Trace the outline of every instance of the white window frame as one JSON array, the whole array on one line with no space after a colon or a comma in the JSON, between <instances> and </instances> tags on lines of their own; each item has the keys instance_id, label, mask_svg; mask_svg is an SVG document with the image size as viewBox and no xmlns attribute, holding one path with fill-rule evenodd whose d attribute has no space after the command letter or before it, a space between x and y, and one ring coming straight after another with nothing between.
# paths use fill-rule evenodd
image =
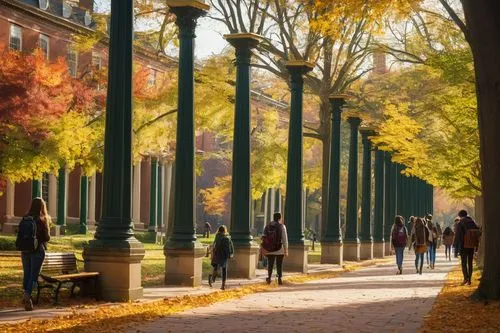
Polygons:
<instances>
[{"instance_id":1,"label":"white window frame","mask_svg":"<svg viewBox=\"0 0 500 333\"><path fill-rule=\"evenodd\" d=\"M39 47L43 52L42 45L42 41L45 41L46 43L47 48L46 49L45 56L46 60L49 60L50 58L50 37L44 34L40 34L39 37Z\"/></svg>"},{"instance_id":2,"label":"white window frame","mask_svg":"<svg viewBox=\"0 0 500 333\"><path fill-rule=\"evenodd\" d=\"M101 54L100 54L96 52L92 52L92 66L93 68L98 70L102 69L102 58ZM97 63L93 60L98 59L99 59L98 63Z\"/></svg>"},{"instance_id":3,"label":"white window frame","mask_svg":"<svg viewBox=\"0 0 500 333\"><path fill-rule=\"evenodd\" d=\"M22 51L23 47L23 30L21 26L14 24L11 23L10 27L9 36L9 49L12 50ZM16 49L12 48L12 42L13 38L18 38L19 40L19 49ZM17 36L16 37L16 32L20 34Z\"/></svg>"},{"instance_id":4,"label":"white window frame","mask_svg":"<svg viewBox=\"0 0 500 333\"><path fill-rule=\"evenodd\" d=\"M75 50L70 46L69 45L68 50L67 57L68 69L72 77L76 78L78 73L78 52ZM74 54L74 61L71 60L70 57L71 54ZM74 62L74 70L73 72L72 65Z\"/></svg>"},{"instance_id":5,"label":"white window frame","mask_svg":"<svg viewBox=\"0 0 500 333\"><path fill-rule=\"evenodd\" d=\"M157 85L158 74L158 70L154 69L155 68L150 68L150 72L148 78L148 83L149 87L156 87Z\"/></svg>"}]
</instances>

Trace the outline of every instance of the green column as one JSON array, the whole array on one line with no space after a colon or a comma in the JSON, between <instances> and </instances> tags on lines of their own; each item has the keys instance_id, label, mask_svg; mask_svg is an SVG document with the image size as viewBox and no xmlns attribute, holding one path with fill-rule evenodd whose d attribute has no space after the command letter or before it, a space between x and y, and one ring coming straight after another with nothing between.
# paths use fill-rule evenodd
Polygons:
<instances>
[{"instance_id":1,"label":"green column","mask_svg":"<svg viewBox=\"0 0 500 333\"><path fill-rule=\"evenodd\" d=\"M132 51L133 1L113 0L111 4L110 42L105 133L103 183L102 216L95 233L95 240L90 242L90 247L102 247L114 246L127 248L131 242L137 242L133 233L133 225L131 219L131 182L132 146L131 142L132 132Z\"/></svg>"},{"instance_id":2,"label":"green column","mask_svg":"<svg viewBox=\"0 0 500 333\"><path fill-rule=\"evenodd\" d=\"M393 165L391 161L391 157L390 153L385 153L385 212L384 235L385 241L387 242L389 241L390 233L391 228L394 222L395 212L393 209Z\"/></svg>"},{"instance_id":3,"label":"green column","mask_svg":"<svg viewBox=\"0 0 500 333\"><path fill-rule=\"evenodd\" d=\"M391 181L390 186L391 200L390 200L392 216L390 216L391 222L391 223L388 229L389 233L395 218L395 217L398 213L397 210L398 188L398 179L399 169L397 164L393 162L391 164Z\"/></svg>"},{"instance_id":4,"label":"green column","mask_svg":"<svg viewBox=\"0 0 500 333\"><path fill-rule=\"evenodd\" d=\"M303 86L304 84L303 75L312 70L313 66L304 62L288 62L287 67L290 74L291 101L288 143L288 153L286 193L285 208L285 219L290 244L304 244L303 215L304 212L303 207Z\"/></svg>"},{"instance_id":5,"label":"green column","mask_svg":"<svg viewBox=\"0 0 500 333\"><path fill-rule=\"evenodd\" d=\"M251 190L250 177L250 137L251 125L250 102L250 70L251 50L257 46L260 40L260 36L249 34L234 34L225 36L226 40L235 48L236 54L236 67L237 71L236 84L234 128L233 153L232 174L231 211L231 236L235 246L251 246L253 238L251 234L250 227Z\"/></svg>"},{"instance_id":6,"label":"green column","mask_svg":"<svg viewBox=\"0 0 500 333\"><path fill-rule=\"evenodd\" d=\"M409 179L409 193L410 211L410 215L413 216L417 216L416 211L416 194L415 181L415 177L413 176L412 175Z\"/></svg>"},{"instance_id":7,"label":"green column","mask_svg":"<svg viewBox=\"0 0 500 333\"><path fill-rule=\"evenodd\" d=\"M42 183L41 179L32 179L32 198L41 197L42 197Z\"/></svg>"},{"instance_id":8,"label":"green column","mask_svg":"<svg viewBox=\"0 0 500 333\"><path fill-rule=\"evenodd\" d=\"M374 241L380 243L384 242L385 204L385 155L384 151L377 149L375 151L375 195L374 218Z\"/></svg>"},{"instance_id":9,"label":"green column","mask_svg":"<svg viewBox=\"0 0 500 333\"><path fill-rule=\"evenodd\" d=\"M66 183L66 168L60 168L58 172L58 185L57 197L58 195L57 204L57 225L62 226L66 225L67 206Z\"/></svg>"},{"instance_id":10,"label":"green column","mask_svg":"<svg viewBox=\"0 0 500 333\"><path fill-rule=\"evenodd\" d=\"M330 97L330 102L332 106L332 124L331 145L330 156L329 179L329 185L328 210L326 228L322 242L327 243L333 243L342 244L342 239L340 215L340 158L341 136L341 116L342 108L345 103L345 96L339 95L334 95Z\"/></svg>"},{"instance_id":11,"label":"green column","mask_svg":"<svg viewBox=\"0 0 500 333\"><path fill-rule=\"evenodd\" d=\"M430 213L434 215L434 186L432 185L430 185Z\"/></svg>"},{"instance_id":12,"label":"green column","mask_svg":"<svg viewBox=\"0 0 500 333\"><path fill-rule=\"evenodd\" d=\"M151 167L150 190L150 215L149 222L148 231L152 232L156 231L157 226L158 208L158 161L156 157L152 157L151 162Z\"/></svg>"},{"instance_id":13,"label":"green column","mask_svg":"<svg viewBox=\"0 0 500 333\"><path fill-rule=\"evenodd\" d=\"M347 242L359 242L358 233L358 148L359 142L358 138L359 134L359 127L362 119L355 117L349 117L348 121L350 125L350 137L349 156L348 179L347 199L346 218L346 233L344 241Z\"/></svg>"},{"instance_id":14,"label":"green column","mask_svg":"<svg viewBox=\"0 0 500 333\"><path fill-rule=\"evenodd\" d=\"M111 0L111 12L109 58L107 95L104 142L104 157L101 218L97 226L95 237L84 250L85 270L90 271L97 271L101 273L99 281L102 300L117 301L127 301L142 297L143 291L141 284L141 261L144 256L144 247L134 236L131 214L132 152L132 69L133 23L134 5L132 0ZM119 284L116 280L117 272L126 272L126 274L121 274Z\"/></svg>"},{"instance_id":15,"label":"green column","mask_svg":"<svg viewBox=\"0 0 500 333\"><path fill-rule=\"evenodd\" d=\"M371 203L372 167L371 169L372 159L371 155L372 149L372 145L369 137L374 135L374 131L363 127L360 131L362 136L363 150L362 182L362 193L361 216L361 227L360 240L363 242L372 242L373 240L371 228Z\"/></svg>"},{"instance_id":16,"label":"green column","mask_svg":"<svg viewBox=\"0 0 500 333\"><path fill-rule=\"evenodd\" d=\"M178 5L170 6L170 11L176 15L176 24L179 29L179 62L178 85L178 102L176 142L177 142L175 162L175 188L172 235L166 243L165 248L194 248L198 245L195 232L195 215L196 211L195 192L195 142L194 119L194 42L197 19L206 14L203 9L187 6L177 7Z\"/></svg>"},{"instance_id":17,"label":"green column","mask_svg":"<svg viewBox=\"0 0 500 333\"><path fill-rule=\"evenodd\" d=\"M403 202L402 181L402 177L401 173L402 169L402 165L398 163L395 163L396 173L396 177L395 175L396 181L396 215L400 215L404 216L403 211Z\"/></svg>"},{"instance_id":18,"label":"green column","mask_svg":"<svg viewBox=\"0 0 500 333\"><path fill-rule=\"evenodd\" d=\"M158 188L157 195L157 224L158 228L162 228L164 227L163 214L163 194L164 184L163 171L163 167L161 162L158 162L158 167L157 171L158 175L157 190Z\"/></svg>"},{"instance_id":19,"label":"green column","mask_svg":"<svg viewBox=\"0 0 500 333\"><path fill-rule=\"evenodd\" d=\"M79 233L82 234L87 234L88 230L87 222L88 216L88 185L89 181L87 176L83 175L82 175L80 181L81 179L80 186L80 222Z\"/></svg>"}]
</instances>

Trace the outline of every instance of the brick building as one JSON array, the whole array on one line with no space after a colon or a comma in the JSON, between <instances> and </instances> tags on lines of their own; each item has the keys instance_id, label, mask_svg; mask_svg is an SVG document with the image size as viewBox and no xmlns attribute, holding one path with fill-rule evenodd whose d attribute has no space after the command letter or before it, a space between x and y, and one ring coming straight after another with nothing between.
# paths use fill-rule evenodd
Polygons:
<instances>
[{"instance_id":1,"label":"brick building","mask_svg":"<svg viewBox=\"0 0 500 333\"><path fill-rule=\"evenodd\" d=\"M93 32L95 25L93 17L93 0L0 0L0 44L13 50L29 53L38 47L44 52L49 62L63 56L67 61L68 69L73 77L77 77L89 66L105 67L108 57L108 46L106 41L97 44L91 52L80 53L75 49L72 36ZM133 197L132 217L137 229L142 229L150 224L151 209L157 210L158 225L168 220L172 166L166 163L157 165L147 158L133 167ZM32 182L14 184L8 183L4 195L0 196L0 231L11 232L28 209L32 198ZM151 70L150 83L154 84L163 72L177 69L177 60L164 56L160 56L153 50L135 46L134 59ZM65 219L68 224L80 223L80 193L81 169L66 170L66 201L67 213ZM88 225L91 226L100 218L102 190L102 175L98 173L89 178L88 205ZM231 173L231 163L213 159L205 161L202 175L197 178L197 189L213 186L215 177ZM42 195L48 204L49 214L57 220L58 175L46 174L42 180ZM252 106L254 110L272 107L280 111L284 123L288 117L288 106L273 100L256 92L252 92ZM217 150L219 148L215 135L206 132L197 134L196 146L199 153ZM214 223L229 223L229 213L220 218L206 215L202 206L199 202L197 209L198 222L201 226L206 219ZM263 208L268 206L281 205L281 196L276 200L264 200L262 211L256 212L256 216L272 214L274 209ZM156 205L151 203L151 189L153 185L158 188L155 200ZM158 167L157 183L152 184L152 169Z\"/></svg>"}]
</instances>

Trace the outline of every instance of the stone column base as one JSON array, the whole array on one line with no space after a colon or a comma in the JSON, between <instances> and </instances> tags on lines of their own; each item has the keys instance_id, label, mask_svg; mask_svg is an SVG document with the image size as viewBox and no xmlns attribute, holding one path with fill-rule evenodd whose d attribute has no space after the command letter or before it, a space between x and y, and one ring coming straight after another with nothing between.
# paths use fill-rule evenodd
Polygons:
<instances>
[{"instance_id":1,"label":"stone column base","mask_svg":"<svg viewBox=\"0 0 500 333\"><path fill-rule=\"evenodd\" d=\"M341 266L343 265L343 243L339 242L334 243L321 243L321 258L320 260L321 264L337 264Z\"/></svg>"},{"instance_id":2,"label":"stone column base","mask_svg":"<svg viewBox=\"0 0 500 333\"><path fill-rule=\"evenodd\" d=\"M110 242L94 240L84 250L83 255L85 262L85 271L90 272L100 272L98 282L101 299L108 301L118 301L123 302L142 298L143 294L143 289L141 283L141 262L145 254L143 244L137 241L129 242L125 241L119 242Z\"/></svg>"},{"instance_id":3,"label":"stone column base","mask_svg":"<svg viewBox=\"0 0 500 333\"><path fill-rule=\"evenodd\" d=\"M385 242L375 242L373 245L373 254L374 258L384 258L385 256Z\"/></svg>"},{"instance_id":4,"label":"stone column base","mask_svg":"<svg viewBox=\"0 0 500 333\"><path fill-rule=\"evenodd\" d=\"M259 247L256 245L238 245L234 244L234 251L235 251L233 259L230 260L228 264L228 278L235 278L254 279L256 276L256 260L258 260Z\"/></svg>"},{"instance_id":5,"label":"stone column base","mask_svg":"<svg viewBox=\"0 0 500 333\"><path fill-rule=\"evenodd\" d=\"M375 257L374 256L373 252L374 248L373 244L374 245L372 241L367 241L365 242L361 242L360 253L360 259L363 260L371 260Z\"/></svg>"},{"instance_id":6,"label":"stone column base","mask_svg":"<svg viewBox=\"0 0 500 333\"><path fill-rule=\"evenodd\" d=\"M202 275L202 260L206 253L206 249L199 245L192 248L183 249L169 248L164 249L164 253L166 257L165 284L168 285L185 286L196 287L201 285Z\"/></svg>"},{"instance_id":7,"label":"stone column base","mask_svg":"<svg viewBox=\"0 0 500 333\"><path fill-rule=\"evenodd\" d=\"M391 248L392 246L390 242L385 242L385 256L391 256L392 254Z\"/></svg>"},{"instance_id":8,"label":"stone column base","mask_svg":"<svg viewBox=\"0 0 500 333\"><path fill-rule=\"evenodd\" d=\"M293 272L308 273L308 254L309 246L302 244L290 244L288 250L288 256L284 260L283 269L286 271Z\"/></svg>"},{"instance_id":9,"label":"stone column base","mask_svg":"<svg viewBox=\"0 0 500 333\"><path fill-rule=\"evenodd\" d=\"M357 242L344 242L344 260L349 261L360 261L360 252L361 244Z\"/></svg>"}]
</instances>

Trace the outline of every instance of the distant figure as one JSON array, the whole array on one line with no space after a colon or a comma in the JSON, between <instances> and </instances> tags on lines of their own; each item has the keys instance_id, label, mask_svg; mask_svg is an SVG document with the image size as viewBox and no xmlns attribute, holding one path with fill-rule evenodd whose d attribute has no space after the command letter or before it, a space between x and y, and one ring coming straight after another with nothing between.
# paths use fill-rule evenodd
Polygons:
<instances>
[{"instance_id":1,"label":"distant figure","mask_svg":"<svg viewBox=\"0 0 500 333\"><path fill-rule=\"evenodd\" d=\"M469 216L465 210L461 210L459 213L460 221L457 225L457 230L455 236L459 243L460 247L460 251L462 270L464 278L462 285L471 285L471 281L473 270L473 257L479 246L481 231L473 219Z\"/></svg>"},{"instance_id":2,"label":"distant figure","mask_svg":"<svg viewBox=\"0 0 500 333\"><path fill-rule=\"evenodd\" d=\"M452 247L454 241L455 235L451 227L446 227L443 233L442 239L445 246L445 258L451 261L451 245Z\"/></svg>"},{"instance_id":3,"label":"distant figure","mask_svg":"<svg viewBox=\"0 0 500 333\"><path fill-rule=\"evenodd\" d=\"M50 216L48 215L45 201L42 198L38 197L33 199L29 210L19 224L16 242L16 247L21 253L23 272L23 291L24 289L23 300L25 311L33 311L33 304L31 296L34 286L37 282L45 256L45 252L47 249L47 243L50 239L49 227L50 223Z\"/></svg>"},{"instance_id":4,"label":"distant figure","mask_svg":"<svg viewBox=\"0 0 500 333\"><path fill-rule=\"evenodd\" d=\"M266 279L267 284L271 284L271 278L273 270L274 264L276 261L277 267L278 284L282 286L282 270L283 260L285 256L288 256L288 240L286 227L280 223L282 217L280 213L274 213L273 220L266 225L262 238L262 243L261 245L263 254L268 257L268 276Z\"/></svg>"},{"instance_id":5,"label":"distant figure","mask_svg":"<svg viewBox=\"0 0 500 333\"><path fill-rule=\"evenodd\" d=\"M214 240L212 247L212 257L211 264L213 268L213 272L208 276L208 281L211 288L215 281L218 274L218 269L221 268L222 283L221 290L225 290L226 281L227 277L227 268L228 260L233 257L234 253L234 249L233 244L230 238L226 228L223 224L219 228Z\"/></svg>"},{"instance_id":6,"label":"distant figure","mask_svg":"<svg viewBox=\"0 0 500 333\"><path fill-rule=\"evenodd\" d=\"M415 260L415 265L417 274L422 274L422 270L424 258L424 253L426 253L428 244L429 232L422 218L418 217L417 216L414 226L411 237L416 257Z\"/></svg>"},{"instance_id":7,"label":"distant figure","mask_svg":"<svg viewBox=\"0 0 500 333\"><path fill-rule=\"evenodd\" d=\"M397 215L395 218L395 222L392 227L391 234L391 238L392 246L394 247L396 255L396 261L398 269L397 275L402 274L402 270L404 251L408 241L408 232L406 227L404 224L404 217Z\"/></svg>"},{"instance_id":8,"label":"distant figure","mask_svg":"<svg viewBox=\"0 0 500 333\"><path fill-rule=\"evenodd\" d=\"M314 253L315 249L315 243L317 240L317 236L316 232L312 231L312 237L311 235L312 241L312 250Z\"/></svg>"},{"instance_id":9,"label":"distant figure","mask_svg":"<svg viewBox=\"0 0 500 333\"><path fill-rule=\"evenodd\" d=\"M425 218L427 225L427 227L430 233L428 241L429 242L428 246L429 262L430 268L433 269L435 268L436 254L437 245L439 237L439 235L438 230L436 226L432 221L432 216L431 214L427 214Z\"/></svg>"},{"instance_id":10,"label":"distant figure","mask_svg":"<svg viewBox=\"0 0 500 333\"><path fill-rule=\"evenodd\" d=\"M413 231L414 226L415 222L415 218L414 216L410 216L409 220L408 221L408 222L407 231L408 229L410 236Z\"/></svg>"},{"instance_id":11,"label":"distant figure","mask_svg":"<svg viewBox=\"0 0 500 333\"><path fill-rule=\"evenodd\" d=\"M204 229L203 238L209 238L211 233L211 226L209 222L207 220L204 225Z\"/></svg>"}]
</instances>

